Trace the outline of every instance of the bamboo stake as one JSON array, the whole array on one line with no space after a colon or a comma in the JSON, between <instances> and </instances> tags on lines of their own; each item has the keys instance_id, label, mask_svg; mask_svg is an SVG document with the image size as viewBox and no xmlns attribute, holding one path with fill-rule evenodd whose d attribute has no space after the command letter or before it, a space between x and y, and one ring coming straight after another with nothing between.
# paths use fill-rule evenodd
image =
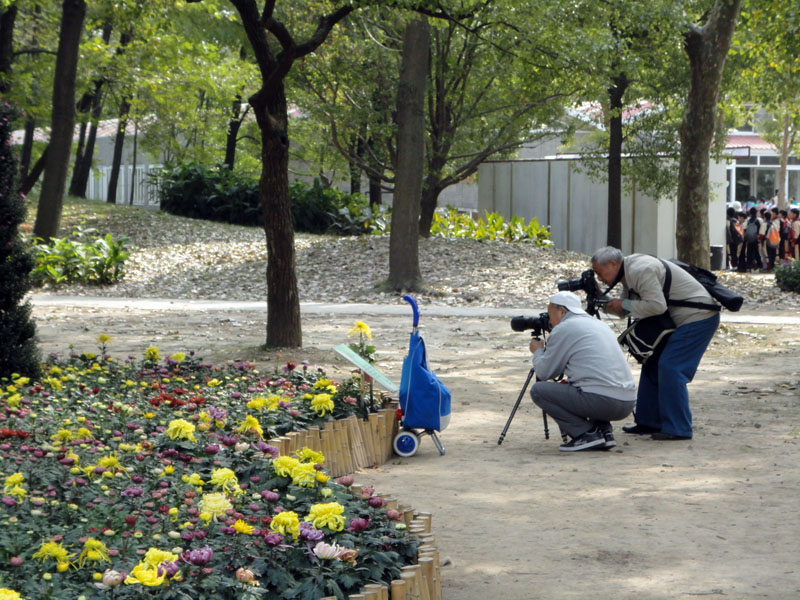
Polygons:
<instances>
[{"instance_id":1,"label":"bamboo stake","mask_svg":"<svg viewBox=\"0 0 800 600\"><path fill-rule=\"evenodd\" d=\"M408 600L407 593L407 582L403 579L391 580L391 600Z\"/></svg>"},{"instance_id":2,"label":"bamboo stake","mask_svg":"<svg viewBox=\"0 0 800 600\"><path fill-rule=\"evenodd\" d=\"M351 453L354 458L354 469L364 467L370 464L369 458L365 442L361 434L361 430L358 419L352 414L347 420L347 428L350 440Z\"/></svg>"},{"instance_id":3,"label":"bamboo stake","mask_svg":"<svg viewBox=\"0 0 800 600\"><path fill-rule=\"evenodd\" d=\"M348 440L349 436L348 435L346 423L339 421L334 421L335 427L335 431L337 432L339 451L343 459L344 471L342 475L354 472L353 463L351 456Z\"/></svg>"},{"instance_id":4,"label":"bamboo stake","mask_svg":"<svg viewBox=\"0 0 800 600\"><path fill-rule=\"evenodd\" d=\"M397 424L396 411L390 408L385 408L380 411L384 416L382 436L383 450L383 462L387 462L392 459L393 449L393 440L396 434Z\"/></svg>"},{"instance_id":5,"label":"bamboo stake","mask_svg":"<svg viewBox=\"0 0 800 600\"><path fill-rule=\"evenodd\" d=\"M423 576L422 567L418 564L414 565L409 565L403 568L409 572L414 573L415 581L419 595L420 600L431 600L429 592L428 585Z\"/></svg>"},{"instance_id":6,"label":"bamboo stake","mask_svg":"<svg viewBox=\"0 0 800 600\"><path fill-rule=\"evenodd\" d=\"M372 435L371 420L373 415L369 415L367 422L360 419L359 423L368 453L369 465L373 466L379 463L376 462L375 441Z\"/></svg>"},{"instance_id":7,"label":"bamboo stake","mask_svg":"<svg viewBox=\"0 0 800 600\"><path fill-rule=\"evenodd\" d=\"M398 500L392 497L387 497L385 498L384 499L385 503L385 507L397 510L398 508Z\"/></svg>"},{"instance_id":8,"label":"bamboo stake","mask_svg":"<svg viewBox=\"0 0 800 600\"><path fill-rule=\"evenodd\" d=\"M300 435L298 432L290 432L285 435L289 441L289 454L293 455L300 449L298 443Z\"/></svg>"},{"instance_id":9,"label":"bamboo stake","mask_svg":"<svg viewBox=\"0 0 800 600\"><path fill-rule=\"evenodd\" d=\"M422 600L416 578L417 578L416 574L412 572L403 572L400 578L406 582L406 600Z\"/></svg>"},{"instance_id":10,"label":"bamboo stake","mask_svg":"<svg viewBox=\"0 0 800 600\"><path fill-rule=\"evenodd\" d=\"M435 591L436 582L435 580L433 559L429 558L419 558L418 563L420 566L423 579L428 591L429 600L435 600L436 596Z\"/></svg>"},{"instance_id":11,"label":"bamboo stake","mask_svg":"<svg viewBox=\"0 0 800 600\"><path fill-rule=\"evenodd\" d=\"M326 464L331 475L335 478L338 467L335 454L331 446L330 437L330 431L320 431L319 433L321 450L326 459Z\"/></svg>"},{"instance_id":12,"label":"bamboo stake","mask_svg":"<svg viewBox=\"0 0 800 600\"><path fill-rule=\"evenodd\" d=\"M370 424L375 450L375 464L382 464L381 436L381 432L383 428L382 424L384 419L383 415L375 413L370 416Z\"/></svg>"},{"instance_id":13,"label":"bamboo stake","mask_svg":"<svg viewBox=\"0 0 800 600\"><path fill-rule=\"evenodd\" d=\"M364 588L364 592L365 596L368 592L374 592L375 596L375 600L388 600L388 589L386 586L379 584L367 584Z\"/></svg>"},{"instance_id":14,"label":"bamboo stake","mask_svg":"<svg viewBox=\"0 0 800 600\"><path fill-rule=\"evenodd\" d=\"M420 512L417 516L418 519L423 521L425 528L425 533L431 533L432 517L431 513L427 512Z\"/></svg>"}]
</instances>

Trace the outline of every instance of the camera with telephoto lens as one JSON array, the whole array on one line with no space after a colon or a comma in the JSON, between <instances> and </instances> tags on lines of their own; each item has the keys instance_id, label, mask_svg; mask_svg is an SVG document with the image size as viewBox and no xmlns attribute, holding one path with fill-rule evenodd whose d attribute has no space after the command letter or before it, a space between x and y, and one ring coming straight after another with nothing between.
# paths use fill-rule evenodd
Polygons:
<instances>
[{"instance_id":1,"label":"camera with telephoto lens","mask_svg":"<svg viewBox=\"0 0 800 600\"><path fill-rule=\"evenodd\" d=\"M580 278L557 282L557 289L560 291L568 291L572 292L583 291L587 294L587 305L586 312L590 315L595 316L600 308L608 301L604 299L600 299L594 272L591 268L581 272Z\"/></svg>"},{"instance_id":2,"label":"camera with telephoto lens","mask_svg":"<svg viewBox=\"0 0 800 600\"><path fill-rule=\"evenodd\" d=\"M538 317L528 317L518 316L511 319L511 327L513 331L522 332L520 331L532 330L532 336L537 338L541 336L543 332L549 332L551 329L551 325L548 313L544 312L538 315Z\"/></svg>"}]
</instances>

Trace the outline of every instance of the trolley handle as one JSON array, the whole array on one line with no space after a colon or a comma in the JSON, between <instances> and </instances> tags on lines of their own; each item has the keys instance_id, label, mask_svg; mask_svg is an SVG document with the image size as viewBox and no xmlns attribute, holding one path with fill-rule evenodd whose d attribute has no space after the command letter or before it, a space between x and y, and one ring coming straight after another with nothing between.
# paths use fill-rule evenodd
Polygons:
<instances>
[{"instance_id":1,"label":"trolley handle","mask_svg":"<svg viewBox=\"0 0 800 600\"><path fill-rule=\"evenodd\" d=\"M413 327L416 328L418 327L419 317L419 309L417 303L413 297L409 295L403 296L403 300L410 304L413 312Z\"/></svg>"}]
</instances>

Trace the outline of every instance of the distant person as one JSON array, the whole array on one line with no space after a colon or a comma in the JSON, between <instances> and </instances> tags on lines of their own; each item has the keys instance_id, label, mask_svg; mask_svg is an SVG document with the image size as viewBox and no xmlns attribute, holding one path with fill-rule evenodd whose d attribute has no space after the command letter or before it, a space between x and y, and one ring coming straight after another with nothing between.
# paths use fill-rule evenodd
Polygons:
<instances>
[{"instance_id":1,"label":"distant person","mask_svg":"<svg viewBox=\"0 0 800 600\"><path fill-rule=\"evenodd\" d=\"M739 222L736 216L736 211L732 206L727 208L726 235L727 250L726 261L728 269L736 269L738 266L739 247L744 242L743 231L739 225Z\"/></svg>"},{"instance_id":2,"label":"distant person","mask_svg":"<svg viewBox=\"0 0 800 600\"><path fill-rule=\"evenodd\" d=\"M790 213L791 229L791 238L790 242L791 246L791 251L790 255L793 260L800 260L800 208L794 207L788 212Z\"/></svg>"},{"instance_id":3,"label":"distant person","mask_svg":"<svg viewBox=\"0 0 800 600\"><path fill-rule=\"evenodd\" d=\"M745 223L744 241L746 248L745 270L758 270L762 268L763 264L761 258L759 247L761 236L761 221L758 217L758 213L756 207L751 207L749 211L749 217Z\"/></svg>"}]
</instances>

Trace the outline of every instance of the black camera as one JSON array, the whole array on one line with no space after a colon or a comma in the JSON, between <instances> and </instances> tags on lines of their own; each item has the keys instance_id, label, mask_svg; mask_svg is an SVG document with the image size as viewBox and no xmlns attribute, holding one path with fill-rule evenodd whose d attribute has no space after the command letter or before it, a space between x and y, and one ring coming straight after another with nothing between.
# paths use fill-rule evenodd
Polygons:
<instances>
[{"instance_id":1,"label":"black camera","mask_svg":"<svg viewBox=\"0 0 800 600\"><path fill-rule=\"evenodd\" d=\"M600 298L594 272L591 268L581 272L580 278L557 282L557 289L560 291L568 291L572 292L583 291L587 294L587 305L586 312L590 315L595 316L600 308L608 301Z\"/></svg>"},{"instance_id":2,"label":"black camera","mask_svg":"<svg viewBox=\"0 0 800 600\"><path fill-rule=\"evenodd\" d=\"M538 315L538 317L527 317L519 316L511 319L511 327L513 331L521 332L527 330L532 330L532 336L539 338L543 332L550 332L551 328L551 325L548 313L544 312Z\"/></svg>"}]
</instances>

